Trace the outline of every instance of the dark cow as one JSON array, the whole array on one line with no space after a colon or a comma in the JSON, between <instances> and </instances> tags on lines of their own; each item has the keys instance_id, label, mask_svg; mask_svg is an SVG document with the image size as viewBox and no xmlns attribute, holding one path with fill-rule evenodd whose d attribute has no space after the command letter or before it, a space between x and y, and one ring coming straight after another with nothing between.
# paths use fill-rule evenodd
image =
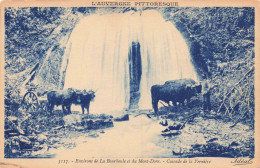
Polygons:
<instances>
[{"instance_id":1,"label":"dark cow","mask_svg":"<svg viewBox=\"0 0 260 168\"><path fill-rule=\"evenodd\" d=\"M183 79L174 80L166 81L165 84L172 84L187 85L195 85L196 83L193 79L187 78Z\"/></svg>"},{"instance_id":2,"label":"dark cow","mask_svg":"<svg viewBox=\"0 0 260 168\"><path fill-rule=\"evenodd\" d=\"M181 80L169 81L165 82L165 84L163 85L155 85L151 87L151 91L152 101L153 108L156 114L158 111L158 104L159 100L161 100L169 104L170 100L176 107L178 101L180 104L184 104L184 102L186 99L188 103L190 99L190 98L194 96L198 93L201 93L201 90L202 88L200 84L196 84L196 83L194 80L190 79L179 79Z\"/></svg>"},{"instance_id":3,"label":"dark cow","mask_svg":"<svg viewBox=\"0 0 260 168\"><path fill-rule=\"evenodd\" d=\"M88 92L85 90L82 91L78 90L76 91L77 95L77 99L75 99L72 103L76 105L81 105L83 115L84 113L84 109L85 107L89 115L89 109L91 100L92 101L94 101L95 96L95 92L91 90Z\"/></svg>"},{"instance_id":4,"label":"dark cow","mask_svg":"<svg viewBox=\"0 0 260 168\"><path fill-rule=\"evenodd\" d=\"M68 111L68 113L71 113L70 109L72 102L76 100L77 99L77 95L74 89L70 88L66 90L55 91L51 91L47 93L48 107L50 111L53 111L55 105L57 106L62 105L63 112L65 113L65 106Z\"/></svg>"},{"instance_id":5,"label":"dark cow","mask_svg":"<svg viewBox=\"0 0 260 168\"><path fill-rule=\"evenodd\" d=\"M201 93L202 88L201 84L197 84L194 80L189 78L184 78L186 79L182 79L167 81L166 80L165 85L170 85L172 89L173 88L178 90L177 93L177 94L181 93L178 97L175 103L173 100L172 102L175 106L177 102L184 105L184 101L187 100L187 104L188 103L191 97L196 96L197 93ZM191 89L194 88L196 89Z\"/></svg>"}]
</instances>

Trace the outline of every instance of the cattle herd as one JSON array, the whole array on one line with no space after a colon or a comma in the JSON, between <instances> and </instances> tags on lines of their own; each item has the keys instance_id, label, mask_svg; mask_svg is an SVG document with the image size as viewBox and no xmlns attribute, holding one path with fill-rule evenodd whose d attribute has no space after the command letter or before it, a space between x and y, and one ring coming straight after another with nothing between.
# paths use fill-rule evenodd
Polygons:
<instances>
[{"instance_id":1,"label":"cattle herd","mask_svg":"<svg viewBox=\"0 0 260 168\"><path fill-rule=\"evenodd\" d=\"M162 85L153 85L151 88L152 105L155 113L158 114L158 103L160 100L163 101L169 105L171 101L174 106L178 104L185 105L185 99L188 105L191 97L195 96L200 93L201 93L202 87L201 83L197 83L192 79L179 79L177 80L167 81ZM89 113L90 102L94 100L95 96L95 92L91 90L87 92L86 90L80 90L69 88L65 90L47 92L48 108L49 111L53 111L55 105L57 106L61 105L64 113L71 114L71 104L80 105L82 109L82 113L84 114L84 108Z\"/></svg>"}]
</instances>

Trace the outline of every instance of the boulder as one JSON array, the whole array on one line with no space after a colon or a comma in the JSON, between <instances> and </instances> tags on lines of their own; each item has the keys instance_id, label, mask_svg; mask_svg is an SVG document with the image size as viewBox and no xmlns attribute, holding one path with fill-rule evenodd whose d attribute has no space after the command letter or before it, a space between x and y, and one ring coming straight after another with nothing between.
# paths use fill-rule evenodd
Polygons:
<instances>
[{"instance_id":1,"label":"boulder","mask_svg":"<svg viewBox=\"0 0 260 168\"><path fill-rule=\"evenodd\" d=\"M176 136L181 134L181 132L176 130L171 131L163 132L161 135L165 137L169 137Z\"/></svg>"},{"instance_id":2,"label":"boulder","mask_svg":"<svg viewBox=\"0 0 260 168\"><path fill-rule=\"evenodd\" d=\"M125 114L125 115L115 118L114 121L128 121L129 119L129 114Z\"/></svg>"},{"instance_id":3,"label":"boulder","mask_svg":"<svg viewBox=\"0 0 260 168\"><path fill-rule=\"evenodd\" d=\"M106 119L108 120L97 120L95 121L93 127L94 125L94 129L102 129L106 128L113 127L113 123L111 119Z\"/></svg>"},{"instance_id":4,"label":"boulder","mask_svg":"<svg viewBox=\"0 0 260 168\"><path fill-rule=\"evenodd\" d=\"M158 124L161 124L163 126L168 126L168 121L167 120L163 120Z\"/></svg>"},{"instance_id":5,"label":"boulder","mask_svg":"<svg viewBox=\"0 0 260 168\"><path fill-rule=\"evenodd\" d=\"M182 153L182 148L180 147L176 147L176 146L172 148L172 153L174 156L177 155L181 155Z\"/></svg>"},{"instance_id":6,"label":"boulder","mask_svg":"<svg viewBox=\"0 0 260 168\"><path fill-rule=\"evenodd\" d=\"M92 133L88 135L88 136L92 138L96 138L100 136L96 133Z\"/></svg>"},{"instance_id":7,"label":"boulder","mask_svg":"<svg viewBox=\"0 0 260 168\"><path fill-rule=\"evenodd\" d=\"M231 147L235 146L239 146L239 143L235 141L233 141L230 145Z\"/></svg>"},{"instance_id":8,"label":"boulder","mask_svg":"<svg viewBox=\"0 0 260 168\"><path fill-rule=\"evenodd\" d=\"M184 127L181 123L177 122L174 123L166 128L166 129L161 132L168 132L174 130L172 131L177 131L183 128Z\"/></svg>"},{"instance_id":9,"label":"boulder","mask_svg":"<svg viewBox=\"0 0 260 168\"><path fill-rule=\"evenodd\" d=\"M182 124L175 124L173 125L168 127L169 130L179 130L182 126Z\"/></svg>"},{"instance_id":10,"label":"boulder","mask_svg":"<svg viewBox=\"0 0 260 168\"><path fill-rule=\"evenodd\" d=\"M213 142L219 139L217 138L213 138L209 140L208 139L207 143Z\"/></svg>"},{"instance_id":11,"label":"boulder","mask_svg":"<svg viewBox=\"0 0 260 168\"><path fill-rule=\"evenodd\" d=\"M73 127L76 131L80 131L80 132L84 130L84 127L82 126L72 125L72 129Z\"/></svg>"},{"instance_id":12,"label":"boulder","mask_svg":"<svg viewBox=\"0 0 260 168\"><path fill-rule=\"evenodd\" d=\"M82 124L87 129L103 129L107 128L112 127L114 126L112 121L111 119L101 120L103 119L98 120L94 120L88 119L90 120L84 120Z\"/></svg>"}]
</instances>

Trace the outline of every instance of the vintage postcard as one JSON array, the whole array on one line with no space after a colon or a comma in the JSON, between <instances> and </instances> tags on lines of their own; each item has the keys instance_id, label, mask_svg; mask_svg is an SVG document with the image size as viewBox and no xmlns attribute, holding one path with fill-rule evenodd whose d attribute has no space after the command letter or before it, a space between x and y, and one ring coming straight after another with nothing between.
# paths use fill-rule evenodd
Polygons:
<instances>
[{"instance_id":1,"label":"vintage postcard","mask_svg":"<svg viewBox=\"0 0 260 168\"><path fill-rule=\"evenodd\" d=\"M0 3L1 20L0 97L0 137L0 167L20 167L24 168L37 167L235 167L260 167L259 150L259 6L259 1L253 0L245 1L171 0L155 1L123 0L57 1L29 0L23 1L5 0Z\"/></svg>"}]
</instances>

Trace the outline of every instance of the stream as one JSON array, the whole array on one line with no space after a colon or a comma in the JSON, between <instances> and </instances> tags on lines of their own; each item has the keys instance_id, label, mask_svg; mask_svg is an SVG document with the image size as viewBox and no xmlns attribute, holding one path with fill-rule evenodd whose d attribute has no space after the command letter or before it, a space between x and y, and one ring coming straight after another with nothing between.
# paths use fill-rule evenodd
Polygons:
<instances>
[{"instance_id":1,"label":"stream","mask_svg":"<svg viewBox=\"0 0 260 168\"><path fill-rule=\"evenodd\" d=\"M62 158L71 158L71 154L78 154L82 157L90 158L93 157L113 158L114 157L119 158L123 158L132 157L130 158L139 157L166 157L171 155L171 151L167 151L161 147L157 146L161 132L161 131L166 128L158 124L158 120L152 118L148 118L147 115L140 115L135 117L132 115L130 115L129 121L114 122L114 127L107 129L104 134L100 134L99 138L87 138L85 143L80 144L73 149L69 150L58 151L56 156Z\"/></svg>"}]
</instances>

